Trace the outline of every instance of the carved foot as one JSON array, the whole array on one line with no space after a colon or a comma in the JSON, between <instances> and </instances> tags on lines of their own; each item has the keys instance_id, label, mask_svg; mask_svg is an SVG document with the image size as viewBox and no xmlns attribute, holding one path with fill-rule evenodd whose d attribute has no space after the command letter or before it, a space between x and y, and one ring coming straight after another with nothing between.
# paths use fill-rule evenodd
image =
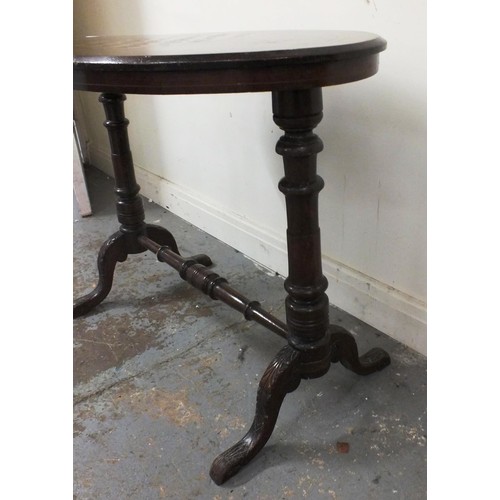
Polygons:
<instances>
[{"instance_id":1,"label":"carved foot","mask_svg":"<svg viewBox=\"0 0 500 500\"><path fill-rule=\"evenodd\" d=\"M332 336L332 363L339 362L346 368L360 375L367 375L381 370L390 364L390 358L387 352L380 348L373 348L363 355L359 356L356 342L352 334L340 326L331 326L330 329Z\"/></svg>"},{"instance_id":2,"label":"carved foot","mask_svg":"<svg viewBox=\"0 0 500 500\"><path fill-rule=\"evenodd\" d=\"M299 369L300 352L287 345L279 351L276 357L266 370L260 382L258 391L255 418L248 432L240 441L217 457L212 464L210 475L214 482L219 485L231 478L261 450L269 439L273 431L281 405L287 393L291 392L297 388L301 380Z\"/></svg>"},{"instance_id":3,"label":"carved foot","mask_svg":"<svg viewBox=\"0 0 500 500\"><path fill-rule=\"evenodd\" d=\"M125 235L118 231L110 237L102 246L99 253L97 263L99 276L99 280L95 289L88 294L76 300L74 303L73 317L76 318L87 313L94 307L103 301L109 293L112 286L114 270L117 262L123 262L127 259L126 242Z\"/></svg>"}]
</instances>

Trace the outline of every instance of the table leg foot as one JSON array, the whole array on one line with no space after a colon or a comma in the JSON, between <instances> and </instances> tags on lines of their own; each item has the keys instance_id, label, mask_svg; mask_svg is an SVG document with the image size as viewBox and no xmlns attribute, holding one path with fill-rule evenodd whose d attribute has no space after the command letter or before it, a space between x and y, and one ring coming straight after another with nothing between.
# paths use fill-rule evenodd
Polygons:
<instances>
[{"instance_id":1,"label":"table leg foot","mask_svg":"<svg viewBox=\"0 0 500 500\"><path fill-rule=\"evenodd\" d=\"M76 318L85 314L105 299L111 290L116 263L125 261L127 257L127 244L126 235L120 232L116 232L103 244L98 255L97 263L99 278L98 284L94 290L86 295L78 299L74 302L73 317Z\"/></svg>"},{"instance_id":2,"label":"table leg foot","mask_svg":"<svg viewBox=\"0 0 500 500\"><path fill-rule=\"evenodd\" d=\"M166 229L164 227L152 224L146 224L146 233L149 238L153 240L157 243L162 246L167 246L175 253L179 254L178 246L172 234Z\"/></svg>"},{"instance_id":3,"label":"table leg foot","mask_svg":"<svg viewBox=\"0 0 500 500\"><path fill-rule=\"evenodd\" d=\"M260 382L257 397L255 418L248 432L240 441L217 457L214 461L210 471L211 478L218 485L222 484L232 477L245 465L250 462L263 447L269 439L274 429L282 403L287 393L294 391L298 386L301 380L299 368L300 364L300 352L288 345L280 351L266 370Z\"/></svg>"},{"instance_id":4,"label":"table leg foot","mask_svg":"<svg viewBox=\"0 0 500 500\"><path fill-rule=\"evenodd\" d=\"M174 252L180 255L177 244L172 234L166 229L164 227L152 224L146 224L146 231L147 237L154 241L156 243L162 246L167 246ZM198 254L189 257L189 259L207 267L212 267L213 262L209 256L205 254Z\"/></svg>"},{"instance_id":5,"label":"table leg foot","mask_svg":"<svg viewBox=\"0 0 500 500\"><path fill-rule=\"evenodd\" d=\"M332 344L332 363L339 362L346 368L360 375L367 375L381 370L389 365L391 361L387 352L380 348L373 348L363 355L359 356L357 345L355 339L351 333L339 326L331 326Z\"/></svg>"},{"instance_id":6,"label":"table leg foot","mask_svg":"<svg viewBox=\"0 0 500 500\"><path fill-rule=\"evenodd\" d=\"M137 234L124 232L120 230L111 236L102 246L99 253L97 262L99 278L98 284L94 290L86 295L74 301L73 317L76 318L85 314L104 300L110 292L112 286L115 267L117 262L124 262L128 255L140 253L149 249L141 242L140 231ZM145 224L145 232L148 238L153 241L159 248L163 247L167 247L176 254L180 256L177 244L172 234L166 229L161 226L150 224ZM209 256L202 254L192 256L188 259L208 267L213 265L212 261Z\"/></svg>"}]
</instances>

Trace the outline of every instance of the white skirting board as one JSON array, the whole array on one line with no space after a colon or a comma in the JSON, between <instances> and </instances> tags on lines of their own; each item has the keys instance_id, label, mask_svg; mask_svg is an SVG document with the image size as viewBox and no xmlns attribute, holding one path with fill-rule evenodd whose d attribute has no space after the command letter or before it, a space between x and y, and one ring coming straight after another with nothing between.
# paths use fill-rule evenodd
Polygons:
<instances>
[{"instance_id":1,"label":"white skirting board","mask_svg":"<svg viewBox=\"0 0 500 500\"><path fill-rule=\"evenodd\" d=\"M330 284L327 293L331 303L420 353L426 355L426 303L323 255L323 271ZM157 203L185 220L240 251L253 260L283 276L287 274L286 237L271 233L237 214L225 211L201 199L200 195L149 172L135 164L137 181L141 188L141 194ZM108 152L95 148L91 148L91 163L100 168L109 175L113 176L111 160Z\"/></svg>"}]
</instances>

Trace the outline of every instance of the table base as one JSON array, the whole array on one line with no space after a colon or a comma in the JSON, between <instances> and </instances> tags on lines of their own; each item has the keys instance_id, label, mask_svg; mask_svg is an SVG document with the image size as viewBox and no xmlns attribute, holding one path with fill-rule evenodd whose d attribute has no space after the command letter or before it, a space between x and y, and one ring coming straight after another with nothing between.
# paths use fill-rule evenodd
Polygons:
<instances>
[{"instance_id":1,"label":"table base","mask_svg":"<svg viewBox=\"0 0 500 500\"><path fill-rule=\"evenodd\" d=\"M261 450L272 434L284 397L299 386L301 379L317 378L327 373L331 363L339 362L348 369L359 375L369 375L390 365L389 355L383 349L375 348L360 357L354 336L343 328L329 323L328 316L327 282L321 271L321 258L317 206L318 194L323 185L321 178L316 175L315 155L322 149L322 143L312 130L322 117L321 88L273 93L274 120L286 133L278 142L276 151L284 157L285 175L279 186L287 200L289 277L285 280L287 321L283 322L264 310L257 301L250 300L229 285L226 279L211 271L212 260L206 255L197 255L186 258L181 256L173 235L163 227L145 223L143 206L135 176L127 132L128 121L124 115L124 94L102 94L99 99L104 105L115 176L118 219L122 226L102 245L97 262L99 280L95 289L74 303L74 318L82 316L103 301L111 290L116 262L124 262L129 255L141 253L148 250L156 254L157 258L177 270L180 277L213 299L221 301L242 313L247 320L253 320L287 340L288 344L279 351L264 373L259 384L254 421L246 435L238 442L215 459L210 470L210 476L216 484L222 484L233 476Z\"/></svg>"}]
</instances>

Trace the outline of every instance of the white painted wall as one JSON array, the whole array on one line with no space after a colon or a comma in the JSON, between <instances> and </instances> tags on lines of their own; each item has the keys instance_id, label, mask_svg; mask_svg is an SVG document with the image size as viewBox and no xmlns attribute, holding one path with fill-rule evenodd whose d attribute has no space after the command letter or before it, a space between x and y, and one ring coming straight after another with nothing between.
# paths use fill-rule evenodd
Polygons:
<instances>
[{"instance_id":1,"label":"white painted wall","mask_svg":"<svg viewBox=\"0 0 500 500\"><path fill-rule=\"evenodd\" d=\"M327 185L319 196L325 274L330 281L329 294L331 302L420 352L426 352L426 2L417 0L256 0L244 3L221 0L183 2L179 0L74 0L75 35L144 34L265 29L343 29L375 32L388 40L388 48L380 57L380 72L369 80L323 89L325 117L317 130L326 147L319 157L319 172ZM129 130L138 179L145 195L282 275L286 275L284 196L275 187L282 176L282 159L273 152L280 132L272 120L270 95L265 93L204 96L127 96L126 113L131 122ZM95 93L81 93L91 162L111 174L106 132L102 125L103 115Z\"/></svg>"}]
</instances>

